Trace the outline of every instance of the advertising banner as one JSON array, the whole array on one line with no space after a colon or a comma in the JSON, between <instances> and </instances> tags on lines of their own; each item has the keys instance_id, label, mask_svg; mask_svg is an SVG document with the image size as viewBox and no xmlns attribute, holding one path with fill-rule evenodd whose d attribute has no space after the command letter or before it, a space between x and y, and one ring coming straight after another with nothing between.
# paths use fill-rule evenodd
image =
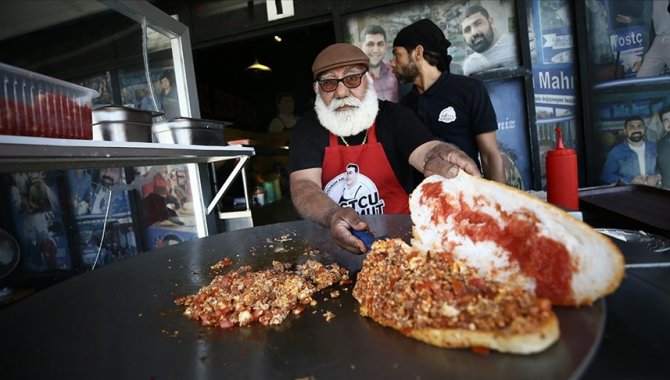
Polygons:
<instances>
[{"instance_id":1,"label":"advertising banner","mask_svg":"<svg viewBox=\"0 0 670 380\"><path fill-rule=\"evenodd\" d=\"M130 204L128 191L123 188L127 184L124 168L102 168L100 169L73 169L66 171L69 185L69 196L68 203L71 207L77 231L78 253L82 269L86 270L105 265L137 254L138 250Z\"/></svg>"},{"instance_id":2,"label":"advertising banner","mask_svg":"<svg viewBox=\"0 0 670 380\"><path fill-rule=\"evenodd\" d=\"M513 79L504 81L489 82L485 84L489 92L496 113L498 124L497 138L498 144L503 160L503 165L508 185L521 189L529 189L532 185L532 173L530 156L528 148L529 144L525 111L525 96L521 79Z\"/></svg>"},{"instance_id":3,"label":"advertising banner","mask_svg":"<svg viewBox=\"0 0 670 380\"><path fill-rule=\"evenodd\" d=\"M574 41L571 31L570 5L567 0L555 0L545 1L533 0L530 14L532 18L529 24L533 38L531 40L533 56L533 82L535 95L536 113L538 119L549 119L574 115L575 97Z\"/></svg>"},{"instance_id":4,"label":"advertising banner","mask_svg":"<svg viewBox=\"0 0 670 380\"><path fill-rule=\"evenodd\" d=\"M57 172L36 171L32 172L11 173L9 187L10 191L11 211L21 252L20 270L25 273L38 273L56 271L69 271L73 269L66 232L66 223L60 201L60 177Z\"/></svg>"}]
</instances>

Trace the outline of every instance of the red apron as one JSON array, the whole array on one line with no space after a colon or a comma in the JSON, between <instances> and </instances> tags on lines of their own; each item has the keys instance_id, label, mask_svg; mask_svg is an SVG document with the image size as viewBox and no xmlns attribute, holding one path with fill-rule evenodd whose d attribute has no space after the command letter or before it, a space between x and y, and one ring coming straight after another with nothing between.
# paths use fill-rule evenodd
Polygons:
<instances>
[{"instance_id":1,"label":"red apron","mask_svg":"<svg viewBox=\"0 0 670 380\"><path fill-rule=\"evenodd\" d=\"M331 133L329 146L325 150L321 177L325 192L340 206L354 208L360 215L377 214L409 214L408 195L397 179L393 171L382 146L376 139L376 127L374 123L368 132L368 142L362 145L350 146L343 146L338 144L338 137Z\"/></svg>"}]
</instances>

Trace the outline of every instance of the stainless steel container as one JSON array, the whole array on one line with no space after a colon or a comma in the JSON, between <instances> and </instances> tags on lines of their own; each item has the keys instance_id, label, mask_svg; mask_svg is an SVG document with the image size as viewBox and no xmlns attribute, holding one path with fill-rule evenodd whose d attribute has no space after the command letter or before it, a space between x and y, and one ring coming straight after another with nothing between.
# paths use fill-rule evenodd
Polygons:
<instances>
[{"instance_id":1,"label":"stainless steel container","mask_svg":"<svg viewBox=\"0 0 670 380\"><path fill-rule=\"evenodd\" d=\"M233 123L200 119L194 119L182 117L178 117L168 121L155 123L152 128L154 138L154 142L163 143L195 145L226 145L224 137L224 127Z\"/></svg>"},{"instance_id":2,"label":"stainless steel container","mask_svg":"<svg viewBox=\"0 0 670 380\"><path fill-rule=\"evenodd\" d=\"M93 124L104 122L123 122L142 123L152 125L152 118L162 115L162 112L147 111L121 106L111 105L109 106L104 106L93 110Z\"/></svg>"},{"instance_id":3,"label":"stainless steel container","mask_svg":"<svg viewBox=\"0 0 670 380\"><path fill-rule=\"evenodd\" d=\"M93 110L93 140L136 142L152 142L152 118L163 114L159 112L141 110L122 106L111 105L101 107Z\"/></svg>"},{"instance_id":4,"label":"stainless steel container","mask_svg":"<svg viewBox=\"0 0 670 380\"><path fill-rule=\"evenodd\" d=\"M100 122L92 126L93 130L93 140L113 141L136 142L152 142L152 124L140 123L122 121L114 122Z\"/></svg>"}]
</instances>

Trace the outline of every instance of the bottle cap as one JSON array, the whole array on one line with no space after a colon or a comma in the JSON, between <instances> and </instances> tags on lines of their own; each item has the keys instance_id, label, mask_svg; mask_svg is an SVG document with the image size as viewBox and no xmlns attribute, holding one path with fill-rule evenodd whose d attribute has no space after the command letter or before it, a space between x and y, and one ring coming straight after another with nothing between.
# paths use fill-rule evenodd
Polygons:
<instances>
[{"instance_id":1,"label":"bottle cap","mask_svg":"<svg viewBox=\"0 0 670 380\"><path fill-rule=\"evenodd\" d=\"M563 156L574 155L575 153L574 149L564 147L562 136L562 132L560 128L556 126L555 130L557 138L557 142L555 150L549 150L547 153L548 157Z\"/></svg>"}]
</instances>

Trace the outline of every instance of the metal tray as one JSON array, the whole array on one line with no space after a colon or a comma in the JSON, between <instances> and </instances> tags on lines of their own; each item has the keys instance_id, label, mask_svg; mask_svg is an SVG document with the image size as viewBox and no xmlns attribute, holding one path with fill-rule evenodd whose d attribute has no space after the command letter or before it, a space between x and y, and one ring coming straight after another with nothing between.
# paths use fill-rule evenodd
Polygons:
<instances>
[{"instance_id":1,"label":"metal tray","mask_svg":"<svg viewBox=\"0 0 670 380\"><path fill-rule=\"evenodd\" d=\"M164 114L162 112L148 111L123 106L109 105L97 108L93 110L93 124L105 122L127 122L148 124L152 125L152 118L153 118Z\"/></svg>"},{"instance_id":2,"label":"metal tray","mask_svg":"<svg viewBox=\"0 0 670 380\"><path fill-rule=\"evenodd\" d=\"M226 145L224 135L224 130L227 125L232 125L232 123L219 121L179 117L166 121L155 123L152 128L154 140L159 143L181 144L192 145Z\"/></svg>"},{"instance_id":3,"label":"metal tray","mask_svg":"<svg viewBox=\"0 0 670 380\"><path fill-rule=\"evenodd\" d=\"M123 121L119 121L117 122L100 122L92 126L93 130L93 140L108 141L139 142L152 142L152 124L138 123Z\"/></svg>"},{"instance_id":4,"label":"metal tray","mask_svg":"<svg viewBox=\"0 0 670 380\"><path fill-rule=\"evenodd\" d=\"M643 246L648 250L659 253L667 252L670 253L670 239L651 233L640 230L616 229L600 228L596 228L597 231L612 238L625 242L633 244L638 244Z\"/></svg>"},{"instance_id":5,"label":"metal tray","mask_svg":"<svg viewBox=\"0 0 670 380\"><path fill-rule=\"evenodd\" d=\"M644 229L645 225L651 230L667 237L670 232L670 190L640 185L623 185L621 186L612 186L584 189L579 191L580 205L582 211L595 213L605 217L615 228L623 228Z\"/></svg>"},{"instance_id":6,"label":"metal tray","mask_svg":"<svg viewBox=\"0 0 670 380\"><path fill-rule=\"evenodd\" d=\"M261 325L225 330L203 327L182 315L183 309L174 304L175 297L193 293L213 279L208 267L227 256L234 260L234 267L247 264L255 268L268 268L273 260L298 262L313 258L323 262L342 261L344 257L362 259L345 262L355 267L364 258L340 250L331 240L327 229L306 221L296 221L227 232L150 252L83 274L41 292L0 311L0 376L7 378L125 379L130 378L182 379L209 378L252 379L438 379L573 379L579 377L589 363L601 339L605 318L605 303L602 299L585 308L556 308L561 330L560 340L542 353L526 356L495 353L480 355L467 350L443 349L414 340L359 315L349 286L338 298L331 298L328 291L314 296L319 303L298 316L290 316L278 327L265 327ZM408 238L412 221L407 215L366 216L374 234ZM328 310L336 317L327 323L323 315Z\"/></svg>"}]
</instances>

